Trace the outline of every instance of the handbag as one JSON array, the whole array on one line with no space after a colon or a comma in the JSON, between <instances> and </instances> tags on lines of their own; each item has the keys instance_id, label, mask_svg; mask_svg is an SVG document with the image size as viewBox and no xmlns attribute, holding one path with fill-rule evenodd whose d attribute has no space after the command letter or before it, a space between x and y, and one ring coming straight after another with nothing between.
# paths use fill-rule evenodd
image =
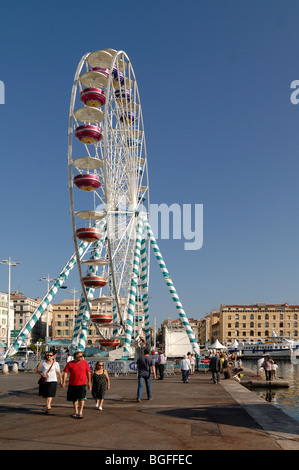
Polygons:
<instances>
[{"instance_id":1,"label":"handbag","mask_svg":"<svg viewBox=\"0 0 299 470\"><path fill-rule=\"evenodd\" d=\"M47 377L44 377L42 375L38 381L38 385L44 385L46 383L47 379ZM47 373L47 375L48 375L54 363L54 361L53 361Z\"/></svg>"}]
</instances>

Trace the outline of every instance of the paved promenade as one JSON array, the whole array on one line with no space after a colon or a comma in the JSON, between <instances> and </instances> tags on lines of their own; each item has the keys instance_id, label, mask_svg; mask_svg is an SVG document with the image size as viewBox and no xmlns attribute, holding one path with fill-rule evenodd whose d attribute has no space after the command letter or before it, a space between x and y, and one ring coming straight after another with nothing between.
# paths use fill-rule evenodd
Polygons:
<instances>
[{"instance_id":1,"label":"paved promenade","mask_svg":"<svg viewBox=\"0 0 299 470\"><path fill-rule=\"evenodd\" d=\"M100 450L108 452L115 451L167 451L175 453L202 450L299 450L299 423L233 380L222 380L220 384L214 384L210 379L210 373L199 372L192 376L188 384L182 384L179 374L167 377L162 381L152 381L153 400L144 399L141 403L136 403L137 375L111 377L111 389L107 392L103 411L97 411L89 390L83 420L71 419L72 406L66 399L66 390L58 386L57 396L53 401L52 413L48 416L43 413L44 400L38 396L37 374L22 372L17 374L0 375L0 450Z\"/></svg>"}]
</instances>

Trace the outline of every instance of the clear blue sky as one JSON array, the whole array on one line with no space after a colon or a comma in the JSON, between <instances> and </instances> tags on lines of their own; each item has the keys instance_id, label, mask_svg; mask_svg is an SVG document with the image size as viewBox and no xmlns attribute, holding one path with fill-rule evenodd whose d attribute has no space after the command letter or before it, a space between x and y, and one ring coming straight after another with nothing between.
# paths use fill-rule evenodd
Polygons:
<instances>
[{"instance_id":1,"label":"clear blue sky","mask_svg":"<svg viewBox=\"0 0 299 470\"><path fill-rule=\"evenodd\" d=\"M12 269L12 289L19 289L28 297L45 296L46 284L39 281L40 276L58 276L74 250L72 238L67 179L67 132L70 95L74 74L80 58L87 52L108 47L126 51L133 64L141 96L149 163L151 203L204 204L204 244L199 251L184 251L184 240L157 240L188 317L201 318L212 309L219 309L221 303L282 302L299 303L299 107L290 103L291 81L299 79L299 2L291 0L235 1L170 0L142 2L136 0L105 2L90 0L88 4L73 0L43 2L32 0L1 3L0 16L0 79L5 85L5 104L0 106L1 197L0 201L1 227L0 259L11 257L23 265ZM150 289L151 324L156 315L158 325L165 317L176 318L177 314L152 254ZM7 291L8 268L0 265L0 291ZM74 269L67 283L68 289L79 288L78 270ZM53 303L73 295L62 290Z\"/></svg>"}]
</instances>

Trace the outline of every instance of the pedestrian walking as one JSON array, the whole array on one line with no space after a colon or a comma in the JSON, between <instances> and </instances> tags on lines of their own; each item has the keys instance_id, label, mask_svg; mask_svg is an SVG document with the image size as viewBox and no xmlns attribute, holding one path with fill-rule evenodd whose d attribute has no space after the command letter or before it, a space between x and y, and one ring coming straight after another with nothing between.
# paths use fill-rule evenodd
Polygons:
<instances>
[{"instance_id":1,"label":"pedestrian walking","mask_svg":"<svg viewBox=\"0 0 299 470\"><path fill-rule=\"evenodd\" d=\"M107 370L104 369L104 364L102 361L98 361L95 365L95 370L91 374L92 390L92 395L96 402L96 407L101 411L103 407L103 404L105 396L106 390L110 390L110 379Z\"/></svg>"},{"instance_id":2,"label":"pedestrian walking","mask_svg":"<svg viewBox=\"0 0 299 470\"><path fill-rule=\"evenodd\" d=\"M144 350L144 356L139 357L136 364L137 368L138 377L137 398L137 402L141 402L142 395L143 391L144 383L146 384L147 397L150 401L152 399L151 390L151 372L153 372L153 378L156 379L156 372L155 365L153 359L149 356L149 351L146 347Z\"/></svg>"},{"instance_id":3,"label":"pedestrian walking","mask_svg":"<svg viewBox=\"0 0 299 470\"><path fill-rule=\"evenodd\" d=\"M45 352L45 361L40 361L37 367L36 372L41 376L39 382L39 396L45 397L45 413L48 414L50 413L53 399L56 395L57 387L57 375L60 380L60 385L62 385L62 376L60 370L59 364L55 361L53 352Z\"/></svg>"},{"instance_id":4,"label":"pedestrian walking","mask_svg":"<svg viewBox=\"0 0 299 470\"><path fill-rule=\"evenodd\" d=\"M219 352L216 352L215 356L212 357L210 361L209 368L209 369L212 373L212 380L213 380L215 384L220 382L221 363L221 359L219 355Z\"/></svg>"},{"instance_id":5,"label":"pedestrian walking","mask_svg":"<svg viewBox=\"0 0 299 470\"><path fill-rule=\"evenodd\" d=\"M158 364L159 376L159 380L163 380L164 378L165 359L165 357L161 349L158 352L159 356L158 357Z\"/></svg>"},{"instance_id":6,"label":"pedestrian walking","mask_svg":"<svg viewBox=\"0 0 299 470\"><path fill-rule=\"evenodd\" d=\"M181 361L181 367L182 379L183 383L188 383L189 374L191 369L191 366L190 361L188 357L188 355L185 355L183 359Z\"/></svg>"},{"instance_id":7,"label":"pedestrian walking","mask_svg":"<svg viewBox=\"0 0 299 470\"><path fill-rule=\"evenodd\" d=\"M271 357L267 356L266 356L263 363L262 362L262 367L264 368L266 376L266 380L269 381L271 381L272 377L272 369L273 361Z\"/></svg>"},{"instance_id":8,"label":"pedestrian walking","mask_svg":"<svg viewBox=\"0 0 299 470\"><path fill-rule=\"evenodd\" d=\"M74 411L73 418L83 419L83 411L84 405L86 398L86 384L91 391L91 374L89 364L84 359L84 355L82 351L78 351L74 353L74 360L68 362L65 367L63 375L62 386L64 389L68 375L69 373L69 379L67 393L67 400L73 402Z\"/></svg>"},{"instance_id":9,"label":"pedestrian walking","mask_svg":"<svg viewBox=\"0 0 299 470\"><path fill-rule=\"evenodd\" d=\"M196 354L192 353L190 359L189 358L191 367L190 374L191 375L193 375L195 371L196 360L195 355Z\"/></svg>"}]
</instances>

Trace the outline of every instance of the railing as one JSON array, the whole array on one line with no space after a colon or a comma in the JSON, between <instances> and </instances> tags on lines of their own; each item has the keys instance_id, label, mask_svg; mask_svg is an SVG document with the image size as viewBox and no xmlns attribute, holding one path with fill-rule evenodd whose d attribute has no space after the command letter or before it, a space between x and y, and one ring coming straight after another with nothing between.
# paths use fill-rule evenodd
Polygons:
<instances>
[{"instance_id":1,"label":"railing","mask_svg":"<svg viewBox=\"0 0 299 470\"><path fill-rule=\"evenodd\" d=\"M134 374L138 373L137 372L136 360L117 360L113 361L101 360L104 365L104 369L106 369L108 373L115 376L115 377L123 375ZM13 364L18 364L18 370L28 372L34 372L36 369L39 363L44 358L39 355L33 354L29 358L21 357L15 357L10 360L4 360L0 361L0 369L2 369L3 362L8 365L9 370L12 370ZM166 361L165 366L164 372L166 376L173 375L175 374L175 365L174 361ZM57 361L59 365L62 372L67 362L67 355L64 357L59 357ZM86 358L91 370L94 370L96 362L100 360L99 358Z\"/></svg>"}]
</instances>

